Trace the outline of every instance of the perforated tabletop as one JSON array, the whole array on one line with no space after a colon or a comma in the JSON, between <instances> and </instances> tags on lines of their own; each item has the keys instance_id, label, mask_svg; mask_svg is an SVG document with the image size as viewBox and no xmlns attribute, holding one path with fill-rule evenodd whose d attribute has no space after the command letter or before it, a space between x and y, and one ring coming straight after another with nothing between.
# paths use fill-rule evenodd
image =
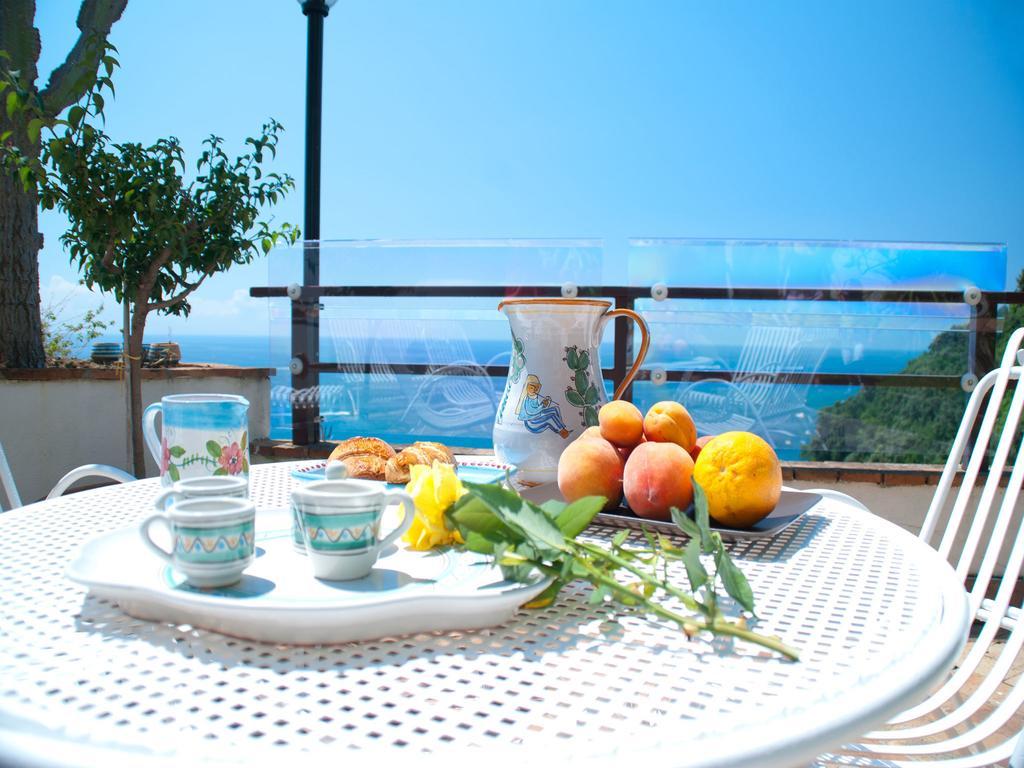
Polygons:
<instances>
[{"instance_id":1,"label":"perforated tabletop","mask_svg":"<svg viewBox=\"0 0 1024 768\"><path fill-rule=\"evenodd\" d=\"M521 610L505 625L483 630L432 633L331 646L304 647L250 642L191 627L140 621L64 578L64 568L79 544L96 534L132 524L147 515L159 481L146 480L67 496L0 515L0 612L0 758L67 764L164 762L202 756L213 761L284 760L302 752L303 765L378 762L381 749L390 757L493 764L539 756L549 765L561 752L612 764L641 759L655 765L796 765L877 725L922 695L953 664L969 625L964 591L949 567L918 540L838 494L829 494L801 520L774 538L730 545L755 590L761 632L778 635L802 652L796 664L741 643L703 638L690 641L670 626L628 615L616 623L587 600L590 588L577 582L545 610ZM254 466L251 494L258 507L286 506L294 464ZM609 539L615 529L593 527L592 536Z\"/></svg>"}]
</instances>

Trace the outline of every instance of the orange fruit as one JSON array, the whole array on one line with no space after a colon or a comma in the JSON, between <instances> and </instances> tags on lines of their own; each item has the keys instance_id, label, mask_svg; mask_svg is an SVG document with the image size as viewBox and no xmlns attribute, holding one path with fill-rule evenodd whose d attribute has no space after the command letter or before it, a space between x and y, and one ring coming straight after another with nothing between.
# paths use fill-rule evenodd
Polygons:
<instances>
[{"instance_id":1,"label":"orange fruit","mask_svg":"<svg viewBox=\"0 0 1024 768\"><path fill-rule=\"evenodd\" d=\"M695 463L693 478L702 488L707 499L709 516L718 523L737 528L747 528L765 517L776 507L781 494L782 476L780 463L772 447L760 437L749 432L733 431L716 436L703 447Z\"/></svg>"}]
</instances>

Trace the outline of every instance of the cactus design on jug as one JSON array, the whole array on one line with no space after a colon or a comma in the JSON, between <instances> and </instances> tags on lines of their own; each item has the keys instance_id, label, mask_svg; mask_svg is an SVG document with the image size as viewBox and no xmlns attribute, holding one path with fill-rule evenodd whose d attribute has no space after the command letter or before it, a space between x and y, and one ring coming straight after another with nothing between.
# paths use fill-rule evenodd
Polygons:
<instances>
[{"instance_id":1,"label":"cactus design on jug","mask_svg":"<svg viewBox=\"0 0 1024 768\"><path fill-rule=\"evenodd\" d=\"M591 382L588 370L590 363L590 353L586 350L581 350L576 346L566 347L565 362L570 370L573 386L567 387L565 391L566 400L572 405L581 409L579 413L584 427L597 426L599 423L598 416L599 392L595 384Z\"/></svg>"}]
</instances>

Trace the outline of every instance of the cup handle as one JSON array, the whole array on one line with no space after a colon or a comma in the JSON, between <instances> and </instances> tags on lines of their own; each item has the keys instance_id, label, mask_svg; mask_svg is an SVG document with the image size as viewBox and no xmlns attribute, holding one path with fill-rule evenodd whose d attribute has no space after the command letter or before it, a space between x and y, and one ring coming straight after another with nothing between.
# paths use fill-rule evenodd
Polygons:
<instances>
[{"instance_id":1,"label":"cup handle","mask_svg":"<svg viewBox=\"0 0 1024 768\"><path fill-rule=\"evenodd\" d=\"M637 324L641 333L641 343L633 364L615 391L613 399L618 399L633 380L644 360L648 351L650 341L648 324L637 312L627 308L616 308L604 314L604 320L607 321L615 317L627 317Z\"/></svg>"},{"instance_id":2,"label":"cup handle","mask_svg":"<svg viewBox=\"0 0 1024 768\"><path fill-rule=\"evenodd\" d=\"M150 405L146 408L143 414L143 433L145 441L154 460L159 468L161 464L161 445L160 440L156 432L155 421L157 414L162 414L162 404L158 402Z\"/></svg>"},{"instance_id":3,"label":"cup handle","mask_svg":"<svg viewBox=\"0 0 1024 768\"><path fill-rule=\"evenodd\" d=\"M161 512L165 511L168 501L178 501L186 498L184 494L173 489L166 489L158 495L154 501L154 507Z\"/></svg>"},{"instance_id":4,"label":"cup handle","mask_svg":"<svg viewBox=\"0 0 1024 768\"><path fill-rule=\"evenodd\" d=\"M415 505L413 499L406 492L394 490L386 492L385 497L391 499L398 499L402 504L404 509L402 521L399 526L382 540L378 546L382 549L391 544L406 532L412 524L415 513Z\"/></svg>"},{"instance_id":5,"label":"cup handle","mask_svg":"<svg viewBox=\"0 0 1024 768\"><path fill-rule=\"evenodd\" d=\"M149 530L152 524L158 521L162 523L170 530L169 520L166 516L158 514L150 516L141 523L139 529L143 541L153 552L166 561L173 562L173 555L154 543L149 534Z\"/></svg>"}]
</instances>

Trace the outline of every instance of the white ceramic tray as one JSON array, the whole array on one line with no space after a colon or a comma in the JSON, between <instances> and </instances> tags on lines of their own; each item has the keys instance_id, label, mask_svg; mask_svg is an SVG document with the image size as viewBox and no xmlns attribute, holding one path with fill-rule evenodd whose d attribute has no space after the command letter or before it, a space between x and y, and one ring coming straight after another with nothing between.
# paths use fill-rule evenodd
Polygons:
<instances>
[{"instance_id":1,"label":"white ceramic tray","mask_svg":"<svg viewBox=\"0 0 1024 768\"><path fill-rule=\"evenodd\" d=\"M472 629L501 624L548 585L544 578L525 585L505 581L499 570L477 554L453 551L415 552L393 546L378 560L370 576L345 583L315 580L308 560L292 548L290 515L287 509L257 511L257 556L238 584L220 589L195 589L185 584L184 577L145 548L135 527L119 529L90 540L81 547L66 570L69 578L90 588L94 595L115 601L127 613L141 619L188 624L247 639L286 644L337 643L436 630Z\"/></svg>"},{"instance_id":2,"label":"white ceramic tray","mask_svg":"<svg viewBox=\"0 0 1024 768\"><path fill-rule=\"evenodd\" d=\"M795 523L821 501L822 497L818 494L784 488L778 504L770 514L752 527L744 529L732 528L711 523L710 528L720 534L724 540L742 540L774 537ZM674 522L653 520L641 518L624 506L598 515L594 521L618 527L637 529L644 527L669 533L679 533L680 529ZM538 504L551 498L563 499L556 485L552 483L521 490L523 496Z\"/></svg>"}]
</instances>

